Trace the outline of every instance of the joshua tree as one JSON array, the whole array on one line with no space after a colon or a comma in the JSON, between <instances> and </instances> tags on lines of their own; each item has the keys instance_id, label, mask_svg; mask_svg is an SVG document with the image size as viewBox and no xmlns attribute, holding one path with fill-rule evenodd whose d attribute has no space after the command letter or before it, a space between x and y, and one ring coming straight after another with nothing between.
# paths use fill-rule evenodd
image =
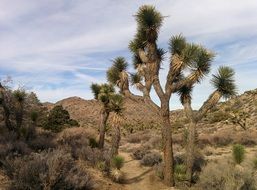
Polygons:
<instances>
[{"instance_id":1,"label":"joshua tree","mask_svg":"<svg viewBox=\"0 0 257 190\"><path fill-rule=\"evenodd\" d=\"M16 128L18 135L19 138L20 134L20 130L22 125L24 113L24 104L26 97L26 92L24 90L20 89L13 91L13 96L16 102L16 107L15 105L16 109L15 114L16 124Z\"/></svg>"},{"instance_id":2,"label":"joshua tree","mask_svg":"<svg viewBox=\"0 0 257 190\"><path fill-rule=\"evenodd\" d=\"M236 94L236 88L234 80L234 72L231 68L222 66L224 67L219 67L217 74L213 75L211 82L215 89L214 91L204 103L198 111L193 111L191 104L192 95L191 94L193 88L193 84L184 86L177 92L180 96L181 103L183 104L186 115L190 122L188 129L188 136L186 149L187 155L186 163L187 167L187 177L190 183L192 182L193 169L193 165L196 147L196 140L197 132L196 127L198 122L205 116L207 112L215 106L222 97L226 98L230 98Z\"/></svg>"},{"instance_id":3,"label":"joshua tree","mask_svg":"<svg viewBox=\"0 0 257 190\"><path fill-rule=\"evenodd\" d=\"M125 59L124 57L117 57L112 61L113 63L113 65L108 69L107 74L107 78L108 82L119 87L120 91L121 94L125 96L131 96L131 93L129 89L129 79L127 71L128 64Z\"/></svg>"},{"instance_id":4,"label":"joshua tree","mask_svg":"<svg viewBox=\"0 0 257 190\"><path fill-rule=\"evenodd\" d=\"M3 87L1 83L0 84L0 104L3 108L4 114L4 118L5 124L8 129L8 130L13 131L14 129L11 123L10 118L10 110L7 103L8 99L7 101L8 96L7 98L7 92L5 88Z\"/></svg>"},{"instance_id":5,"label":"joshua tree","mask_svg":"<svg viewBox=\"0 0 257 190\"><path fill-rule=\"evenodd\" d=\"M113 86L108 84L101 84L103 85L96 84L92 84L91 87L91 89L94 95L94 98L100 102L101 102L102 106L100 114L101 115L99 129L100 133L99 138L99 147L101 150L104 146L105 133L107 121L111 112L116 110L118 105L119 104L115 105L115 101L116 103L117 99L122 98L121 96L115 93L115 90Z\"/></svg>"},{"instance_id":6,"label":"joshua tree","mask_svg":"<svg viewBox=\"0 0 257 190\"><path fill-rule=\"evenodd\" d=\"M112 158L118 154L119 145L121 137L120 132L120 127L122 120L123 103L123 99L122 96L115 94L111 100L112 110L114 113L112 121L112 128L113 130L111 146L111 158Z\"/></svg>"},{"instance_id":7,"label":"joshua tree","mask_svg":"<svg viewBox=\"0 0 257 190\"><path fill-rule=\"evenodd\" d=\"M214 58L213 54L203 47L195 44L188 43L185 38L181 35L171 37L169 45L170 54L169 69L166 80L166 84L162 86L159 79L159 73L164 56L165 51L157 46L158 35L164 18L153 6L145 6L139 7L139 11L135 15L137 23L137 31L133 40L130 42L129 47L133 55L134 65L137 71L136 74L132 75L132 83L141 90L146 101L153 105L158 112L162 121L162 132L164 159L164 183L169 186L174 186L174 178L172 140L172 130L170 122L170 107L169 103L172 94L178 92L183 86L191 86L200 81L203 76L209 71L209 63ZM151 99L150 92L152 87L153 87L160 100L160 106L155 105ZM184 70L188 71L186 77Z\"/></svg>"}]
</instances>

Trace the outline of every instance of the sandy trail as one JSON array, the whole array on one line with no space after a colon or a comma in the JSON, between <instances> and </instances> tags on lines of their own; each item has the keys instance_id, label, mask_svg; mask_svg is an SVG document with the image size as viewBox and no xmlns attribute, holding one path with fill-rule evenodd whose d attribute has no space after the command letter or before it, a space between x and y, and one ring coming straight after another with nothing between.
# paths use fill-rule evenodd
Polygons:
<instances>
[{"instance_id":1,"label":"sandy trail","mask_svg":"<svg viewBox=\"0 0 257 190\"><path fill-rule=\"evenodd\" d=\"M151 167L147 167L141 166L138 160L134 160L130 155L129 153L124 152L120 152L120 155L124 157L125 159L125 163L122 169L122 170L125 174L125 183L123 189L126 190L176 190L173 188L168 188L162 184L161 180L160 180L156 177L155 177L153 169Z\"/></svg>"}]
</instances>

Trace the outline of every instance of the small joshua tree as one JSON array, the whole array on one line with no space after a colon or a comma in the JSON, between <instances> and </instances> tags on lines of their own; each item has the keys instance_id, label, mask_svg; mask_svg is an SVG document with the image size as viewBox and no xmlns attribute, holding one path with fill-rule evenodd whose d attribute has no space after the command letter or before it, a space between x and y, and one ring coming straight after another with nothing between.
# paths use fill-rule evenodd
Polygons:
<instances>
[{"instance_id":1,"label":"small joshua tree","mask_svg":"<svg viewBox=\"0 0 257 190\"><path fill-rule=\"evenodd\" d=\"M119 145L121 137L120 127L122 123L122 119L123 103L123 97L117 94L110 100L112 101L111 106L112 104L112 110L114 113L112 121L112 130L113 130L111 146L111 158L118 154Z\"/></svg>"},{"instance_id":2,"label":"small joshua tree","mask_svg":"<svg viewBox=\"0 0 257 190\"><path fill-rule=\"evenodd\" d=\"M120 109L119 106L121 105L117 104L117 102L122 99L121 95L115 93L115 89L114 89L113 85L107 84L100 84L102 85L96 84L92 84L91 87L91 89L94 95L94 98L100 102L102 106L100 113L100 119L99 132L100 130L99 139L99 147L101 150L104 146L105 133L107 122L108 119L111 112L116 112L116 110Z\"/></svg>"},{"instance_id":3,"label":"small joshua tree","mask_svg":"<svg viewBox=\"0 0 257 190\"><path fill-rule=\"evenodd\" d=\"M21 130L24 114L24 106L27 94L26 94L25 90L21 89L16 89L18 90L13 91L13 95L15 102L15 114L16 124L16 128L18 135L18 139L20 136L20 128Z\"/></svg>"},{"instance_id":4,"label":"small joshua tree","mask_svg":"<svg viewBox=\"0 0 257 190\"><path fill-rule=\"evenodd\" d=\"M7 91L4 86L0 83L0 104L3 108L4 111L4 115L3 113L5 124L6 126L9 131L14 131L14 128L11 123L10 118L11 113L8 105L8 98L7 93L8 95Z\"/></svg>"},{"instance_id":5,"label":"small joshua tree","mask_svg":"<svg viewBox=\"0 0 257 190\"><path fill-rule=\"evenodd\" d=\"M196 128L197 124L206 114L210 110L215 106L222 97L226 98L230 98L236 94L236 88L234 78L234 72L232 68L221 66L223 67L219 67L217 74L213 75L211 82L214 87L214 91L204 103L201 108L197 111L193 111L191 105L191 101L192 97L191 93L193 89L193 85L186 85L178 91L179 96L180 94L180 99L185 111L186 115L190 122L188 129L188 137L186 149L187 155L187 159L186 163L187 169L187 179L192 182L193 169L193 165L196 146L196 139L197 133ZM206 67L210 67L210 63L207 64Z\"/></svg>"}]
</instances>

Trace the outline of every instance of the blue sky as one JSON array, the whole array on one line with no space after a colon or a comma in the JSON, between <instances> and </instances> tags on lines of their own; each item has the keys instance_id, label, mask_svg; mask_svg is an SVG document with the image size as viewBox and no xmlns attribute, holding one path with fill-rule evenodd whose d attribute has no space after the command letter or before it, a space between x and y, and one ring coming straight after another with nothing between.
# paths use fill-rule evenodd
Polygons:
<instances>
[{"instance_id":1,"label":"blue sky","mask_svg":"<svg viewBox=\"0 0 257 190\"><path fill-rule=\"evenodd\" d=\"M215 73L216 68L221 65L229 65L235 69L239 93L257 88L257 1L251 0L195 0L191 1L185 0L167 0L149 1L131 0L127 1L118 0L0 0L0 76L2 80L7 76L11 76L13 80L14 89L21 85L37 93L40 100L54 102L72 96L79 96L89 100L93 97L89 87L92 82L105 82L105 71L111 64L111 60L118 56L125 56L130 64L131 56L127 47L135 32L136 26L133 15L142 4L152 4L166 16L159 38L159 46L167 48L168 39L173 35L182 33L189 41L202 44L208 48L213 50L217 55L213 64L212 73ZM198 109L213 90L209 82L210 77L206 77L205 81L200 85L196 86L193 97L193 107ZM171 109L182 108L175 94L171 100ZM168 54L161 73L162 82L164 82L168 66ZM153 99L158 103L158 98L152 92ZM132 88L135 93L139 92Z\"/></svg>"}]
</instances>

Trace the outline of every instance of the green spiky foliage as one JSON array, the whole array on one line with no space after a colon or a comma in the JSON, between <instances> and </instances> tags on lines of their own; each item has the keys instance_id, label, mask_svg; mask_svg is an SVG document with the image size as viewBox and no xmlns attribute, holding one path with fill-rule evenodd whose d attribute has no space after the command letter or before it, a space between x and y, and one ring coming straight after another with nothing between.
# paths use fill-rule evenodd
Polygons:
<instances>
[{"instance_id":1,"label":"green spiky foliage","mask_svg":"<svg viewBox=\"0 0 257 190\"><path fill-rule=\"evenodd\" d=\"M101 86L101 85L94 83L90 86L92 87L90 87L95 99L98 99L98 96L100 92Z\"/></svg>"},{"instance_id":2,"label":"green spiky foliage","mask_svg":"<svg viewBox=\"0 0 257 190\"><path fill-rule=\"evenodd\" d=\"M192 80L195 82L201 82L199 81L210 72L210 67L214 57L214 54L205 48L199 45L187 42L185 37L180 34L181 35L176 35L171 37L169 44L169 49L172 56L176 56L179 61L175 62L174 60L171 65L175 68L180 68L180 71L184 69L189 68L189 69L191 73L190 80Z\"/></svg>"},{"instance_id":3,"label":"green spiky foliage","mask_svg":"<svg viewBox=\"0 0 257 190\"><path fill-rule=\"evenodd\" d=\"M169 51L170 51L172 55L179 54L177 55L182 55L183 49L184 51L187 45L186 38L180 34L178 35L173 36L170 38L169 45Z\"/></svg>"},{"instance_id":4,"label":"green spiky foliage","mask_svg":"<svg viewBox=\"0 0 257 190\"><path fill-rule=\"evenodd\" d=\"M178 94L180 98L181 103L184 105L186 100L188 103L191 103L192 98L192 94L193 86L183 86L183 87L179 89Z\"/></svg>"},{"instance_id":5,"label":"green spiky foliage","mask_svg":"<svg viewBox=\"0 0 257 190\"><path fill-rule=\"evenodd\" d=\"M142 80L142 78L139 74L135 73L136 74L131 74L130 80L132 85L135 85L141 82Z\"/></svg>"},{"instance_id":6,"label":"green spiky foliage","mask_svg":"<svg viewBox=\"0 0 257 190\"><path fill-rule=\"evenodd\" d=\"M119 57L115 58L112 62L113 62L113 64L107 71L107 78L108 82L110 82L112 84L116 85L121 79L121 72L126 71L128 66L128 64L125 59L124 57Z\"/></svg>"},{"instance_id":7,"label":"green spiky foliage","mask_svg":"<svg viewBox=\"0 0 257 190\"><path fill-rule=\"evenodd\" d=\"M117 114L121 115L122 111L124 110L124 106L122 105L124 105L123 98L120 94L113 94L110 99L110 107L111 111L112 111Z\"/></svg>"},{"instance_id":8,"label":"green spiky foliage","mask_svg":"<svg viewBox=\"0 0 257 190\"><path fill-rule=\"evenodd\" d=\"M235 83L235 81L234 77L235 73L233 69L229 67L224 66L220 66L222 67L219 67L218 72L215 74L214 74L212 79L211 82L216 89L221 93L223 97L227 99L228 98L232 97L232 96L236 95L237 91Z\"/></svg>"},{"instance_id":9,"label":"green spiky foliage","mask_svg":"<svg viewBox=\"0 0 257 190\"><path fill-rule=\"evenodd\" d=\"M123 97L119 94L116 93L114 88L113 85L107 84L105 82L105 84L98 85L100 84L92 84L91 87L92 92L96 98L95 99L101 102L104 106L107 112L114 112L119 113L122 111L123 107Z\"/></svg>"},{"instance_id":10,"label":"green spiky foliage","mask_svg":"<svg viewBox=\"0 0 257 190\"><path fill-rule=\"evenodd\" d=\"M145 34L147 42L153 42L157 40L159 31L163 21L163 16L156 10L154 6L144 5L145 6L141 6L135 16L138 24L138 33L143 34L141 33Z\"/></svg>"},{"instance_id":11,"label":"green spiky foliage","mask_svg":"<svg viewBox=\"0 0 257 190\"><path fill-rule=\"evenodd\" d=\"M26 94L25 90L21 89L20 89L13 91L13 95L16 101L20 103L24 102L27 94Z\"/></svg>"}]
</instances>

